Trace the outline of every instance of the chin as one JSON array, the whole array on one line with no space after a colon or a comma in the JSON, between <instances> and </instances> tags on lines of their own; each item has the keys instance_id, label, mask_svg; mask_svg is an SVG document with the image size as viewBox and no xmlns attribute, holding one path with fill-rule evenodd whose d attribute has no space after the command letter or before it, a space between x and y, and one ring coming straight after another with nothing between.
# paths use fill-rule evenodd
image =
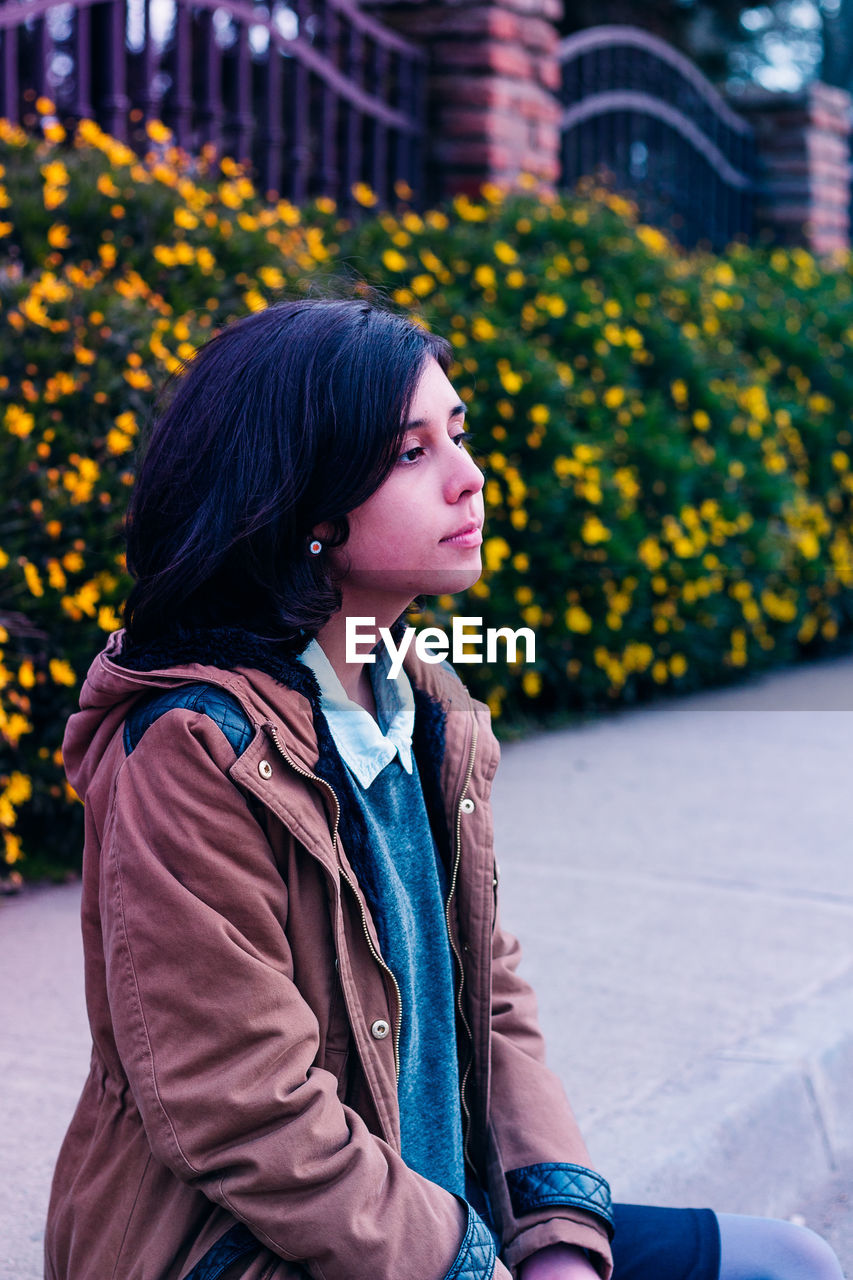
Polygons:
<instances>
[{"instance_id":1,"label":"chin","mask_svg":"<svg viewBox=\"0 0 853 1280\"><path fill-rule=\"evenodd\" d=\"M467 591L480 577L483 570L479 564L466 568L444 569L424 574L418 594L431 596L446 595L454 595Z\"/></svg>"}]
</instances>

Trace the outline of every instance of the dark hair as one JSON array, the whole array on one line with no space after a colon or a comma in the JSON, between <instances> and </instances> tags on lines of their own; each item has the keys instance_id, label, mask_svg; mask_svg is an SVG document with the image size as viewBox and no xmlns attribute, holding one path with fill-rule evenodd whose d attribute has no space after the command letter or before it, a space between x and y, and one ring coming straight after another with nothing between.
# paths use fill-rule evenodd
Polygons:
<instances>
[{"instance_id":1,"label":"dark hair","mask_svg":"<svg viewBox=\"0 0 853 1280\"><path fill-rule=\"evenodd\" d=\"M124 611L131 643L147 642L177 628L237 625L281 639L312 636L340 606L340 597L325 556L308 554L313 527L324 522L334 531L324 545L342 546L349 533L346 516L380 487L397 459L411 401L427 358L434 357L445 372L450 364L450 345L404 318L363 300L312 300L277 304L231 324L201 349L177 378L175 395L153 428L130 503L127 526L128 567L135 580Z\"/></svg>"}]
</instances>

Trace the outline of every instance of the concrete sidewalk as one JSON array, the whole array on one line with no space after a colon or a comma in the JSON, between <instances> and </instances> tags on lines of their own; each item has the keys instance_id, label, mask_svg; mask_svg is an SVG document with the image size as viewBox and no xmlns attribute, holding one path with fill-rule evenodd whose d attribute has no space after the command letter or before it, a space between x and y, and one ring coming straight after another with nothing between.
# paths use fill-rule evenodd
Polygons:
<instances>
[{"instance_id":1,"label":"concrete sidewalk","mask_svg":"<svg viewBox=\"0 0 853 1280\"><path fill-rule=\"evenodd\" d=\"M803 1208L853 1151L853 658L772 675L759 683L614 716L507 746L494 790L504 920L525 942L525 972L537 988L551 1055L581 1118L596 1163L610 1178L618 1198L786 1216ZM6 1101L0 1135L0 1278L34 1280L41 1275L42 1226L53 1160L88 1065L77 918L79 887L72 885L0 900L0 1059Z\"/></svg>"}]
</instances>

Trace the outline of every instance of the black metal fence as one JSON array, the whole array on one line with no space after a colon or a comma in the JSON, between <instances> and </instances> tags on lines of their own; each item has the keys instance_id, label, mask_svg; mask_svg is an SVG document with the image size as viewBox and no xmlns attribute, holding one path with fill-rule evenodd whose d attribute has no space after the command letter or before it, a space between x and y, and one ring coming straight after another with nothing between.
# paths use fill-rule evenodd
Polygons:
<instances>
[{"instance_id":1,"label":"black metal fence","mask_svg":"<svg viewBox=\"0 0 853 1280\"><path fill-rule=\"evenodd\" d=\"M756 165L752 127L728 106L721 96L689 60L661 40L639 29L613 25L586 30L564 39L559 50L562 65L561 182L571 188L580 177L596 174L636 199L645 221L672 230L684 244L706 243L716 249L752 232Z\"/></svg>"},{"instance_id":2,"label":"black metal fence","mask_svg":"<svg viewBox=\"0 0 853 1280\"><path fill-rule=\"evenodd\" d=\"M91 117L118 139L145 146L145 121L159 118L173 130L177 144L192 152L212 143L219 152L251 163L261 188L298 202L324 193L349 206L354 183L365 182L385 204L403 184L417 194L424 185L425 58L423 52L358 10L353 0L269 0L69 0L0 0L0 113L15 122L35 123L32 102L38 94L52 99L63 122Z\"/></svg>"}]
</instances>

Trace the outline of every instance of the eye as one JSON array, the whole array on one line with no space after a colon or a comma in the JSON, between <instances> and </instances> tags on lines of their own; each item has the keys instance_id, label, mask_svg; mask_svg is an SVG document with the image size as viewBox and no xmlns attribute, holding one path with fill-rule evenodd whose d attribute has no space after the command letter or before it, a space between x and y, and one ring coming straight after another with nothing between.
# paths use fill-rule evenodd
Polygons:
<instances>
[{"instance_id":1,"label":"eye","mask_svg":"<svg viewBox=\"0 0 853 1280\"><path fill-rule=\"evenodd\" d=\"M454 444L461 448L470 442L472 438L472 432L465 430L463 430L452 437Z\"/></svg>"},{"instance_id":2,"label":"eye","mask_svg":"<svg viewBox=\"0 0 853 1280\"><path fill-rule=\"evenodd\" d=\"M424 453L424 450L422 446L413 446L400 455L400 461L410 463L416 462L418 457Z\"/></svg>"}]
</instances>

